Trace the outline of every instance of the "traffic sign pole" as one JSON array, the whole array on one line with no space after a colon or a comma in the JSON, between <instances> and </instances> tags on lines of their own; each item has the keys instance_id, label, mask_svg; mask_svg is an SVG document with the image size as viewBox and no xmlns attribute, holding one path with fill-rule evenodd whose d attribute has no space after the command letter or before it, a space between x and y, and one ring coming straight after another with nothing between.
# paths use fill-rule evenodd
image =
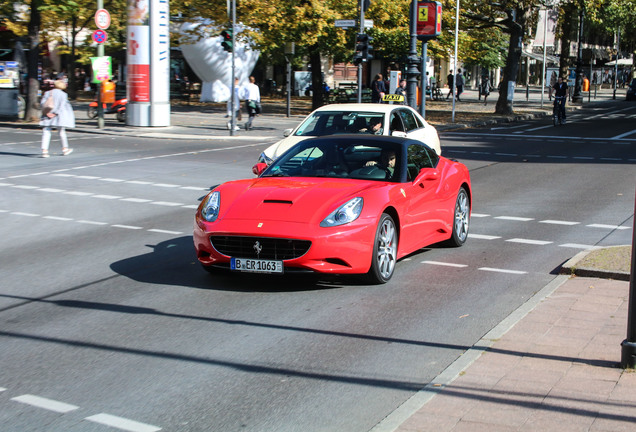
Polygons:
<instances>
[{"instance_id":1,"label":"traffic sign pole","mask_svg":"<svg viewBox=\"0 0 636 432\"><path fill-rule=\"evenodd\" d=\"M97 100L98 110L97 108L98 117L97 119L98 129L104 129L104 112L103 108L101 95L102 91L102 82L100 81L97 85ZM104 43L97 43L97 57L104 57ZM103 10L103 0L97 0L97 10L99 11ZM97 13L96 15L96 22L97 20Z\"/></svg>"}]
</instances>

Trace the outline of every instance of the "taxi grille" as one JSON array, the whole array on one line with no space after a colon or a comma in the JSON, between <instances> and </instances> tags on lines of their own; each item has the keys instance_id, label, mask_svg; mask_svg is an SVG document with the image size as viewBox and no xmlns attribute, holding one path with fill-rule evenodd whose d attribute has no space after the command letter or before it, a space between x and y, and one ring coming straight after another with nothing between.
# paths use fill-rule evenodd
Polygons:
<instances>
[{"instance_id":1,"label":"taxi grille","mask_svg":"<svg viewBox=\"0 0 636 432\"><path fill-rule=\"evenodd\" d=\"M212 246L221 254L232 257L280 260L288 260L298 258L305 254L309 249L311 245L311 241L305 240L288 239L261 237L241 236L224 236L212 235L210 239Z\"/></svg>"}]
</instances>

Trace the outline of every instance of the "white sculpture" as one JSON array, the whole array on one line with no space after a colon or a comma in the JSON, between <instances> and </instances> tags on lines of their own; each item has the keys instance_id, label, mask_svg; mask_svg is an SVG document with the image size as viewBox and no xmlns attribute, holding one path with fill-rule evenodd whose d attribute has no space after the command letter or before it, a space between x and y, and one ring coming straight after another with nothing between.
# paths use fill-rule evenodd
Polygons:
<instances>
[{"instance_id":1,"label":"white sculpture","mask_svg":"<svg viewBox=\"0 0 636 432\"><path fill-rule=\"evenodd\" d=\"M224 102L229 100L230 94L230 85L232 77L232 53L225 51L221 45L222 39L221 35L199 39L196 43L180 45L184 57L192 69L202 81L200 102ZM241 86L247 83L248 79L254 68L259 56L259 51L253 50L244 42L236 37L243 27L236 25L235 30L235 44L234 48L235 60L235 75L238 79ZM203 23L184 23L180 29L184 35L200 26Z\"/></svg>"}]
</instances>

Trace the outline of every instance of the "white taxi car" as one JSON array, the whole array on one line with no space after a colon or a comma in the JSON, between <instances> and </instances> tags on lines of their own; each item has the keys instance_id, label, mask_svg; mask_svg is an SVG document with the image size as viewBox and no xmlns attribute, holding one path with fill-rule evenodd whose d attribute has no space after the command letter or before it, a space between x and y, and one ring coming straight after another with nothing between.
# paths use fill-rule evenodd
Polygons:
<instances>
[{"instance_id":1,"label":"white taxi car","mask_svg":"<svg viewBox=\"0 0 636 432\"><path fill-rule=\"evenodd\" d=\"M294 129L286 129L283 134L284 138L271 146L261 153L257 163L269 165L283 153L297 143L306 139L319 136L344 134L361 133L390 136L400 136L415 139L424 143L441 155L441 148L438 134L436 129L425 121L417 111L406 105L401 105L370 103L350 103L348 104L333 104L322 106L311 113ZM261 171L264 167L260 165L260 169L255 165L253 169L254 173Z\"/></svg>"}]
</instances>

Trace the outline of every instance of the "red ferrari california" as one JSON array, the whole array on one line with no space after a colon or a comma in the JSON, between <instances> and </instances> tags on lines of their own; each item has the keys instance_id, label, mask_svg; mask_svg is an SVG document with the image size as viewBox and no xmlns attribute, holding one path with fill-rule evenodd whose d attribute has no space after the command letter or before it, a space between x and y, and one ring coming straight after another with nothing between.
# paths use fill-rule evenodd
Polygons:
<instances>
[{"instance_id":1,"label":"red ferrari california","mask_svg":"<svg viewBox=\"0 0 636 432\"><path fill-rule=\"evenodd\" d=\"M194 230L194 242L198 259L206 270L224 268L240 272L273 273L310 272L340 274L366 274L372 283L386 283L392 277L397 260L425 246L444 241L459 247L467 240L471 208L471 184L468 170L463 164L443 157L420 141L407 138L358 134L321 137L302 141L283 154L256 178L228 182L218 186L203 199L196 212Z\"/></svg>"}]
</instances>

